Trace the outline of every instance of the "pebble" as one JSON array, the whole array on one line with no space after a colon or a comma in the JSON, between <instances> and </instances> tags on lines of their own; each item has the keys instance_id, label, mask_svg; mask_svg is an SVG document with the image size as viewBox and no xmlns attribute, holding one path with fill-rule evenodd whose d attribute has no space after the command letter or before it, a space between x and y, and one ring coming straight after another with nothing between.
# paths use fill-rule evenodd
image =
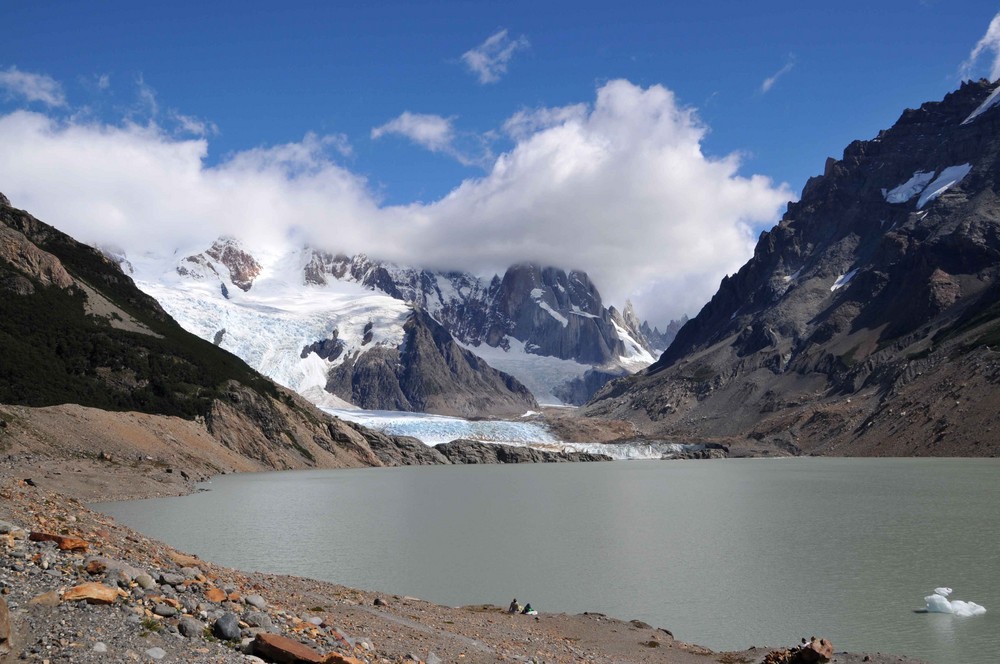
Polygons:
<instances>
[{"instance_id":1,"label":"pebble","mask_svg":"<svg viewBox=\"0 0 1000 664\"><path fill-rule=\"evenodd\" d=\"M155 581L149 574L145 573L139 573L134 579L138 586L144 589L152 589L155 585Z\"/></svg>"},{"instance_id":2,"label":"pebble","mask_svg":"<svg viewBox=\"0 0 1000 664\"><path fill-rule=\"evenodd\" d=\"M158 604L154 607L153 612L154 614L163 617L174 617L177 613L177 609L169 605L165 604Z\"/></svg>"},{"instance_id":3,"label":"pebble","mask_svg":"<svg viewBox=\"0 0 1000 664\"><path fill-rule=\"evenodd\" d=\"M267 608L267 603L262 596L254 594L256 595L250 595L245 598L245 602L250 605L258 609L263 610Z\"/></svg>"},{"instance_id":4,"label":"pebble","mask_svg":"<svg viewBox=\"0 0 1000 664\"><path fill-rule=\"evenodd\" d=\"M99 653L106 653L108 649L106 644L102 642L96 642L93 647L93 651Z\"/></svg>"},{"instance_id":5,"label":"pebble","mask_svg":"<svg viewBox=\"0 0 1000 664\"><path fill-rule=\"evenodd\" d=\"M155 660L159 660L164 658L166 655L166 651L159 647L154 647L146 650L145 652L149 657Z\"/></svg>"}]
</instances>

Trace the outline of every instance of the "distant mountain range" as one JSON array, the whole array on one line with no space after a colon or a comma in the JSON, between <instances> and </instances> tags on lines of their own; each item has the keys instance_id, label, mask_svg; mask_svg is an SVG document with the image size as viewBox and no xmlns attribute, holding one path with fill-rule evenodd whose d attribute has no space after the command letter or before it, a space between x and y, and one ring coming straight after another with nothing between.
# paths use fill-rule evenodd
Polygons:
<instances>
[{"instance_id":1,"label":"distant mountain range","mask_svg":"<svg viewBox=\"0 0 1000 664\"><path fill-rule=\"evenodd\" d=\"M941 100L904 112L895 125L871 140L851 142L840 160L829 159L823 175L808 180L799 202L792 203L778 225L760 236L752 259L734 275L723 280L717 293L698 315L684 325L667 351L643 373L607 384L586 408L587 415L630 419L651 435L741 439L794 452L879 455L995 455L1000 452L1000 159L1000 87L981 80L967 83Z\"/></svg>"},{"instance_id":2,"label":"distant mountain range","mask_svg":"<svg viewBox=\"0 0 1000 664\"><path fill-rule=\"evenodd\" d=\"M537 402L581 404L608 380L647 367L676 331L677 324L662 333L639 321L628 303L622 311L605 307L598 291L585 273L521 263L488 280L461 272L437 272L393 265L363 256L337 255L307 247L277 256L250 249L234 238L221 238L203 251L166 257L109 254L186 329L238 355L256 369L322 405L342 406L346 403L369 409L407 410L467 416L518 415L537 407Z\"/></svg>"}]
</instances>

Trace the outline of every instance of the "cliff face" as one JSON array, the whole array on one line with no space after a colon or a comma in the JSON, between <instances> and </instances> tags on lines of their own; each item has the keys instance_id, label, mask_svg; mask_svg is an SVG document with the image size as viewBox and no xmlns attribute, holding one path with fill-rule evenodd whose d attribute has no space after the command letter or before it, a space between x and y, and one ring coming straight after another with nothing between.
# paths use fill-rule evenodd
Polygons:
<instances>
[{"instance_id":1,"label":"cliff face","mask_svg":"<svg viewBox=\"0 0 1000 664\"><path fill-rule=\"evenodd\" d=\"M1000 399L994 346L1000 339L1000 116L995 106L975 114L990 98L994 85L968 82L943 100L905 111L895 125L872 140L849 144L841 160L829 160L823 176L811 179L776 227L760 236L753 258L736 274L723 280L714 298L679 331L673 343L646 373L604 387L587 409L590 414L629 416L650 431L713 436L748 436L806 450L861 454L990 454L998 449L983 432L997 425L994 404Z\"/></svg>"},{"instance_id":2,"label":"cliff face","mask_svg":"<svg viewBox=\"0 0 1000 664\"><path fill-rule=\"evenodd\" d=\"M510 376L492 368L474 354L460 347L443 327L421 309L416 309L404 326L404 341L398 348L378 347L348 358L329 373L326 389L331 392L363 408L413 411L465 416L502 415L518 415L539 406L526 388Z\"/></svg>"}]
</instances>

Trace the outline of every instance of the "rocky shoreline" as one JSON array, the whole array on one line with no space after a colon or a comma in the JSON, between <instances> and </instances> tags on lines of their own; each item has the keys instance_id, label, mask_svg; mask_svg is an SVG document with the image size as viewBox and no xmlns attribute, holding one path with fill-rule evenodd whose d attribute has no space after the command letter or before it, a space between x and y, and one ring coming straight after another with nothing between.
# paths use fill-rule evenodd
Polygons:
<instances>
[{"instance_id":1,"label":"rocky shoreline","mask_svg":"<svg viewBox=\"0 0 1000 664\"><path fill-rule=\"evenodd\" d=\"M0 595L8 611L9 633L4 631L4 611L0 607L0 654L0 661L77 662L346 662L350 663L443 662L662 662L670 664L822 661L802 659L802 653L753 647L743 651L723 653L678 641L668 630L594 614L509 615L503 607L489 604L456 608L440 606L414 598L386 595L307 579L228 569L172 549L87 508L78 496L93 500L92 492L83 490L90 472L75 462L48 461L43 469L26 458L0 468ZM914 663L918 661L885 655L836 653L830 662ZM143 475L116 477L120 495L141 496L147 484L134 482ZM182 480L162 485L175 494L191 490L193 478L183 479L179 470L168 474Z\"/></svg>"}]
</instances>

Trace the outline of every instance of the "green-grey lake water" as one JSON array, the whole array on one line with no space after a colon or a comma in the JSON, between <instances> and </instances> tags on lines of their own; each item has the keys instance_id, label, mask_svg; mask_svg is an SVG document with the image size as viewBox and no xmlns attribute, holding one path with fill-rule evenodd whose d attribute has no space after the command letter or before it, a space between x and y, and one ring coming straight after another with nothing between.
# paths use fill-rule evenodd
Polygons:
<instances>
[{"instance_id":1,"label":"green-grey lake water","mask_svg":"<svg viewBox=\"0 0 1000 664\"><path fill-rule=\"evenodd\" d=\"M215 562L240 568L307 576L452 605L491 603L505 606L514 597L544 612L596 611L669 629L680 639L719 649L791 644L812 635L830 638L837 650L897 652L941 664L963 664L993 659L1000 646L1000 459L845 459L803 458L778 460L660 461L504 466L465 466L283 472L224 476L203 485L209 490L184 497L96 505L133 528ZM913 612L938 585L955 588L952 598L976 602L988 608L986 615L971 617Z\"/></svg>"}]
</instances>

